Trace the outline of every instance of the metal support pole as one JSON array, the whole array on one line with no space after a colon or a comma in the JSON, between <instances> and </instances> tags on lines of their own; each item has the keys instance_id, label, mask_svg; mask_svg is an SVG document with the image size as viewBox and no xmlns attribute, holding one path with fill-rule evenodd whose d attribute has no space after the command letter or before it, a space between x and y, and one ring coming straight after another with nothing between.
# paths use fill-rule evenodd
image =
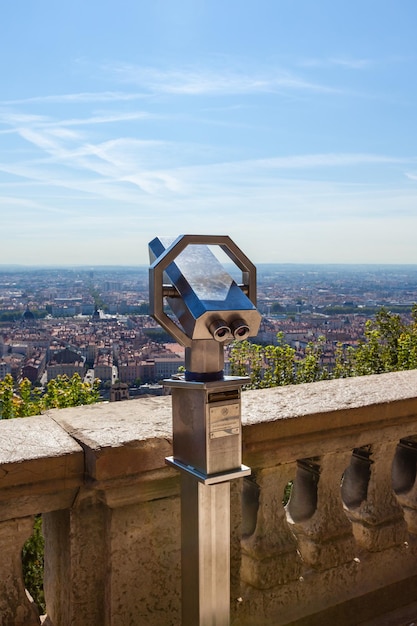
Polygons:
<instances>
[{"instance_id":1,"label":"metal support pole","mask_svg":"<svg viewBox=\"0 0 417 626\"><path fill-rule=\"evenodd\" d=\"M182 593L182 626L229 626L230 622L230 482L208 485L201 482L183 470L181 477Z\"/></svg>"},{"instance_id":2,"label":"metal support pole","mask_svg":"<svg viewBox=\"0 0 417 626\"><path fill-rule=\"evenodd\" d=\"M202 382L190 382L172 379L163 382L172 389L173 423L173 448L174 456L166 458L166 462L181 472L181 500L182 626L230 626L230 481L251 474L251 469L241 463L241 427L240 400L241 386L249 379L240 377L228 377L220 381Z\"/></svg>"}]
</instances>

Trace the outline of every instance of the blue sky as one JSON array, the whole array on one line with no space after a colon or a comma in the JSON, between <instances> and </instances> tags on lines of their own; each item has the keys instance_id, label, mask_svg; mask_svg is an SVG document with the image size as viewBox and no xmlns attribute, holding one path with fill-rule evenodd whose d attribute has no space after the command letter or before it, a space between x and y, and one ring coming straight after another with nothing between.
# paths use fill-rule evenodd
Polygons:
<instances>
[{"instance_id":1,"label":"blue sky","mask_svg":"<svg viewBox=\"0 0 417 626\"><path fill-rule=\"evenodd\" d=\"M148 263L147 244L155 235L175 236L182 233L227 234L256 262L369 263L417 263L417 3L413 0L255 0L61 0L24 0L2 3L0 35L0 263L45 264L110 264L131 265Z\"/></svg>"}]
</instances>

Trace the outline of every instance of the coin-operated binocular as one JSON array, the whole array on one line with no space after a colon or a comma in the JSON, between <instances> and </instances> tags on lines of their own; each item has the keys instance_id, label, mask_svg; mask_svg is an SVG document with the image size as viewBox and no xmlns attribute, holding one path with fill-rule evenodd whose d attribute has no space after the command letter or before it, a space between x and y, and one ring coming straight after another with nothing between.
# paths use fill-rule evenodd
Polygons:
<instances>
[{"instance_id":1,"label":"coin-operated binocular","mask_svg":"<svg viewBox=\"0 0 417 626\"><path fill-rule=\"evenodd\" d=\"M150 242L149 247L152 265L150 269L150 295L151 313L158 322L186 348L186 380L196 381L223 378L223 345L232 340L242 340L257 334L260 322L260 315L256 308L256 268L229 237L183 235L174 241L157 238ZM241 270L243 285L237 285L210 249L209 245L220 247ZM164 312L164 296L178 321L178 325Z\"/></svg>"},{"instance_id":2,"label":"coin-operated binocular","mask_svg":"<svg viewBox=\"0 0 417 626\"><path fill-rule=\"evenodd\" d=\"M241 450L240 390L247 378L224 376L224 345L233 340L242 340L257 334L261 317L256 308L256 268L229 237L183 235L174 241L156 238L149 244L151 261L150 276L150 307L152 316L180 343L185 346L185 375L183 380L169 380L164 383L172 388L173 414L173 444L174 460L207 475L240 468ZM242 284L237 284L219 261L209 246L219 246L242 272ZM176 322L164 311L164 297L175 317Z\"/></svg>"},{"instance_id":3,"label":"coin-operated binocular","mask_svg":"<svg viewBox=\"0 0 417 626\"><path fill-rule=\"evenodd\" d=\"M155 320L185 348L185 375L163 381L172 391L173 431L173 455L165 460L181 472L182 582L182 625L209 626L228 626L230 619L230 480L250 474L250 469L241 464L241 389L249 378L224 376L224 345L233 340L243 340L258 333L261 317L256 308L256 268L228 236L183 235L174 240L156 238L149 243L151 263L149 274L150 296L150 311ZM211 250L217 245L242 272L242 284L235 282ZM170 315L165 308L165 299L170 309Z\"/></svg>"}]
</instances>

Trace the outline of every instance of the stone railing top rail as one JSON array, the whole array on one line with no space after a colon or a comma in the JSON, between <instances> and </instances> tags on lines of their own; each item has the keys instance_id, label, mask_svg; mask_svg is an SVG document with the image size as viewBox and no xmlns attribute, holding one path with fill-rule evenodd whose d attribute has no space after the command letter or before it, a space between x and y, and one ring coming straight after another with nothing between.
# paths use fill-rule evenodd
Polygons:
<instances>
[{"instance_id":1,"label":"stone railing top rail","mask_svg":"<svg viewBox=\"0 0 417 626\"><path fill-rule=\"evenodd\" d=\"M268 464L268 450L279 451L281 462L328 452L357 447L389 439L393 441L398 438L417 434L417 370L407 371L287 386L250 392L243 394L242 409L244 426L244 463ZM252 454L262 451L262 458Z\"/></svg>"},{"instance_id":2,"label":"stone railing top rail","mask_svg":"<svg viewBox=\"0 0 417 626\"><path fill-rule=\"evenodd\" d=\"M83 484L86 477L90 480L104 482L164 468L164 458L171 454L171 402L169 397L151 397L127 402L105 403L51 411L42 416L11 420L0 420L0 502L16 497L31 498L35 492L47 495L63 489L69 498L73 489ZM281 462L323 452L362 445L387 435L389 429L393 438L417 433L417 370L243 392L242 398L242 416L244 427L244 463L269 464L268 456L279 450Z\"/></svg>"},{"instance_id":3,"label":"stone railing top rail","mask_svg":"<svg viewBox=\"0 0 417 626\"><path fill-rule=\"evenodd\" d=\"M387 405L387 414L398 414L399 403L417 398L417 370L410 370L383 374L332 380L298 385L292 385L257 391L244 394L246 400L244 414L247 423L254 424L261 422L272 421L291 418L301 418L307 415L324 414L332 414L343 411L351 411L355 409L368 409L373 406Z\"/></svg>"}]
</instances>

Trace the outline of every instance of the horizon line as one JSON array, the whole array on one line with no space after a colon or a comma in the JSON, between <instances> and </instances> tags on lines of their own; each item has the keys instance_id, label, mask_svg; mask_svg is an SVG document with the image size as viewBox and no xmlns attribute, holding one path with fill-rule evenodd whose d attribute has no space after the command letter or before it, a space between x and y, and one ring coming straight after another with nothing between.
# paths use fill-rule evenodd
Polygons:
<instances>
[{"instance_id":1,"label":"horizon line","mask_svg":"<svg viewBox=\"0 0 417 626\"><path fill-rule=\"evenodd\" d=\"M59 269L89 270L115 268L128 269L141 268L148 268L150 264L139 263L137 264L76 264L57 264L53 265L49 264L0 263L0 271L15 269L35 270L42 269L54 270ZM350 262L346 261L342 262L336 261L317 262L311 261L290 262L282 261L264 261L262 262L253 262L256 267L273 265L280 266L327 266L360 267L415 267L417 270L417 263L403 262ZM233 265L233 260L228 263L224 265Z\"/></svg>"}]
</instances>

